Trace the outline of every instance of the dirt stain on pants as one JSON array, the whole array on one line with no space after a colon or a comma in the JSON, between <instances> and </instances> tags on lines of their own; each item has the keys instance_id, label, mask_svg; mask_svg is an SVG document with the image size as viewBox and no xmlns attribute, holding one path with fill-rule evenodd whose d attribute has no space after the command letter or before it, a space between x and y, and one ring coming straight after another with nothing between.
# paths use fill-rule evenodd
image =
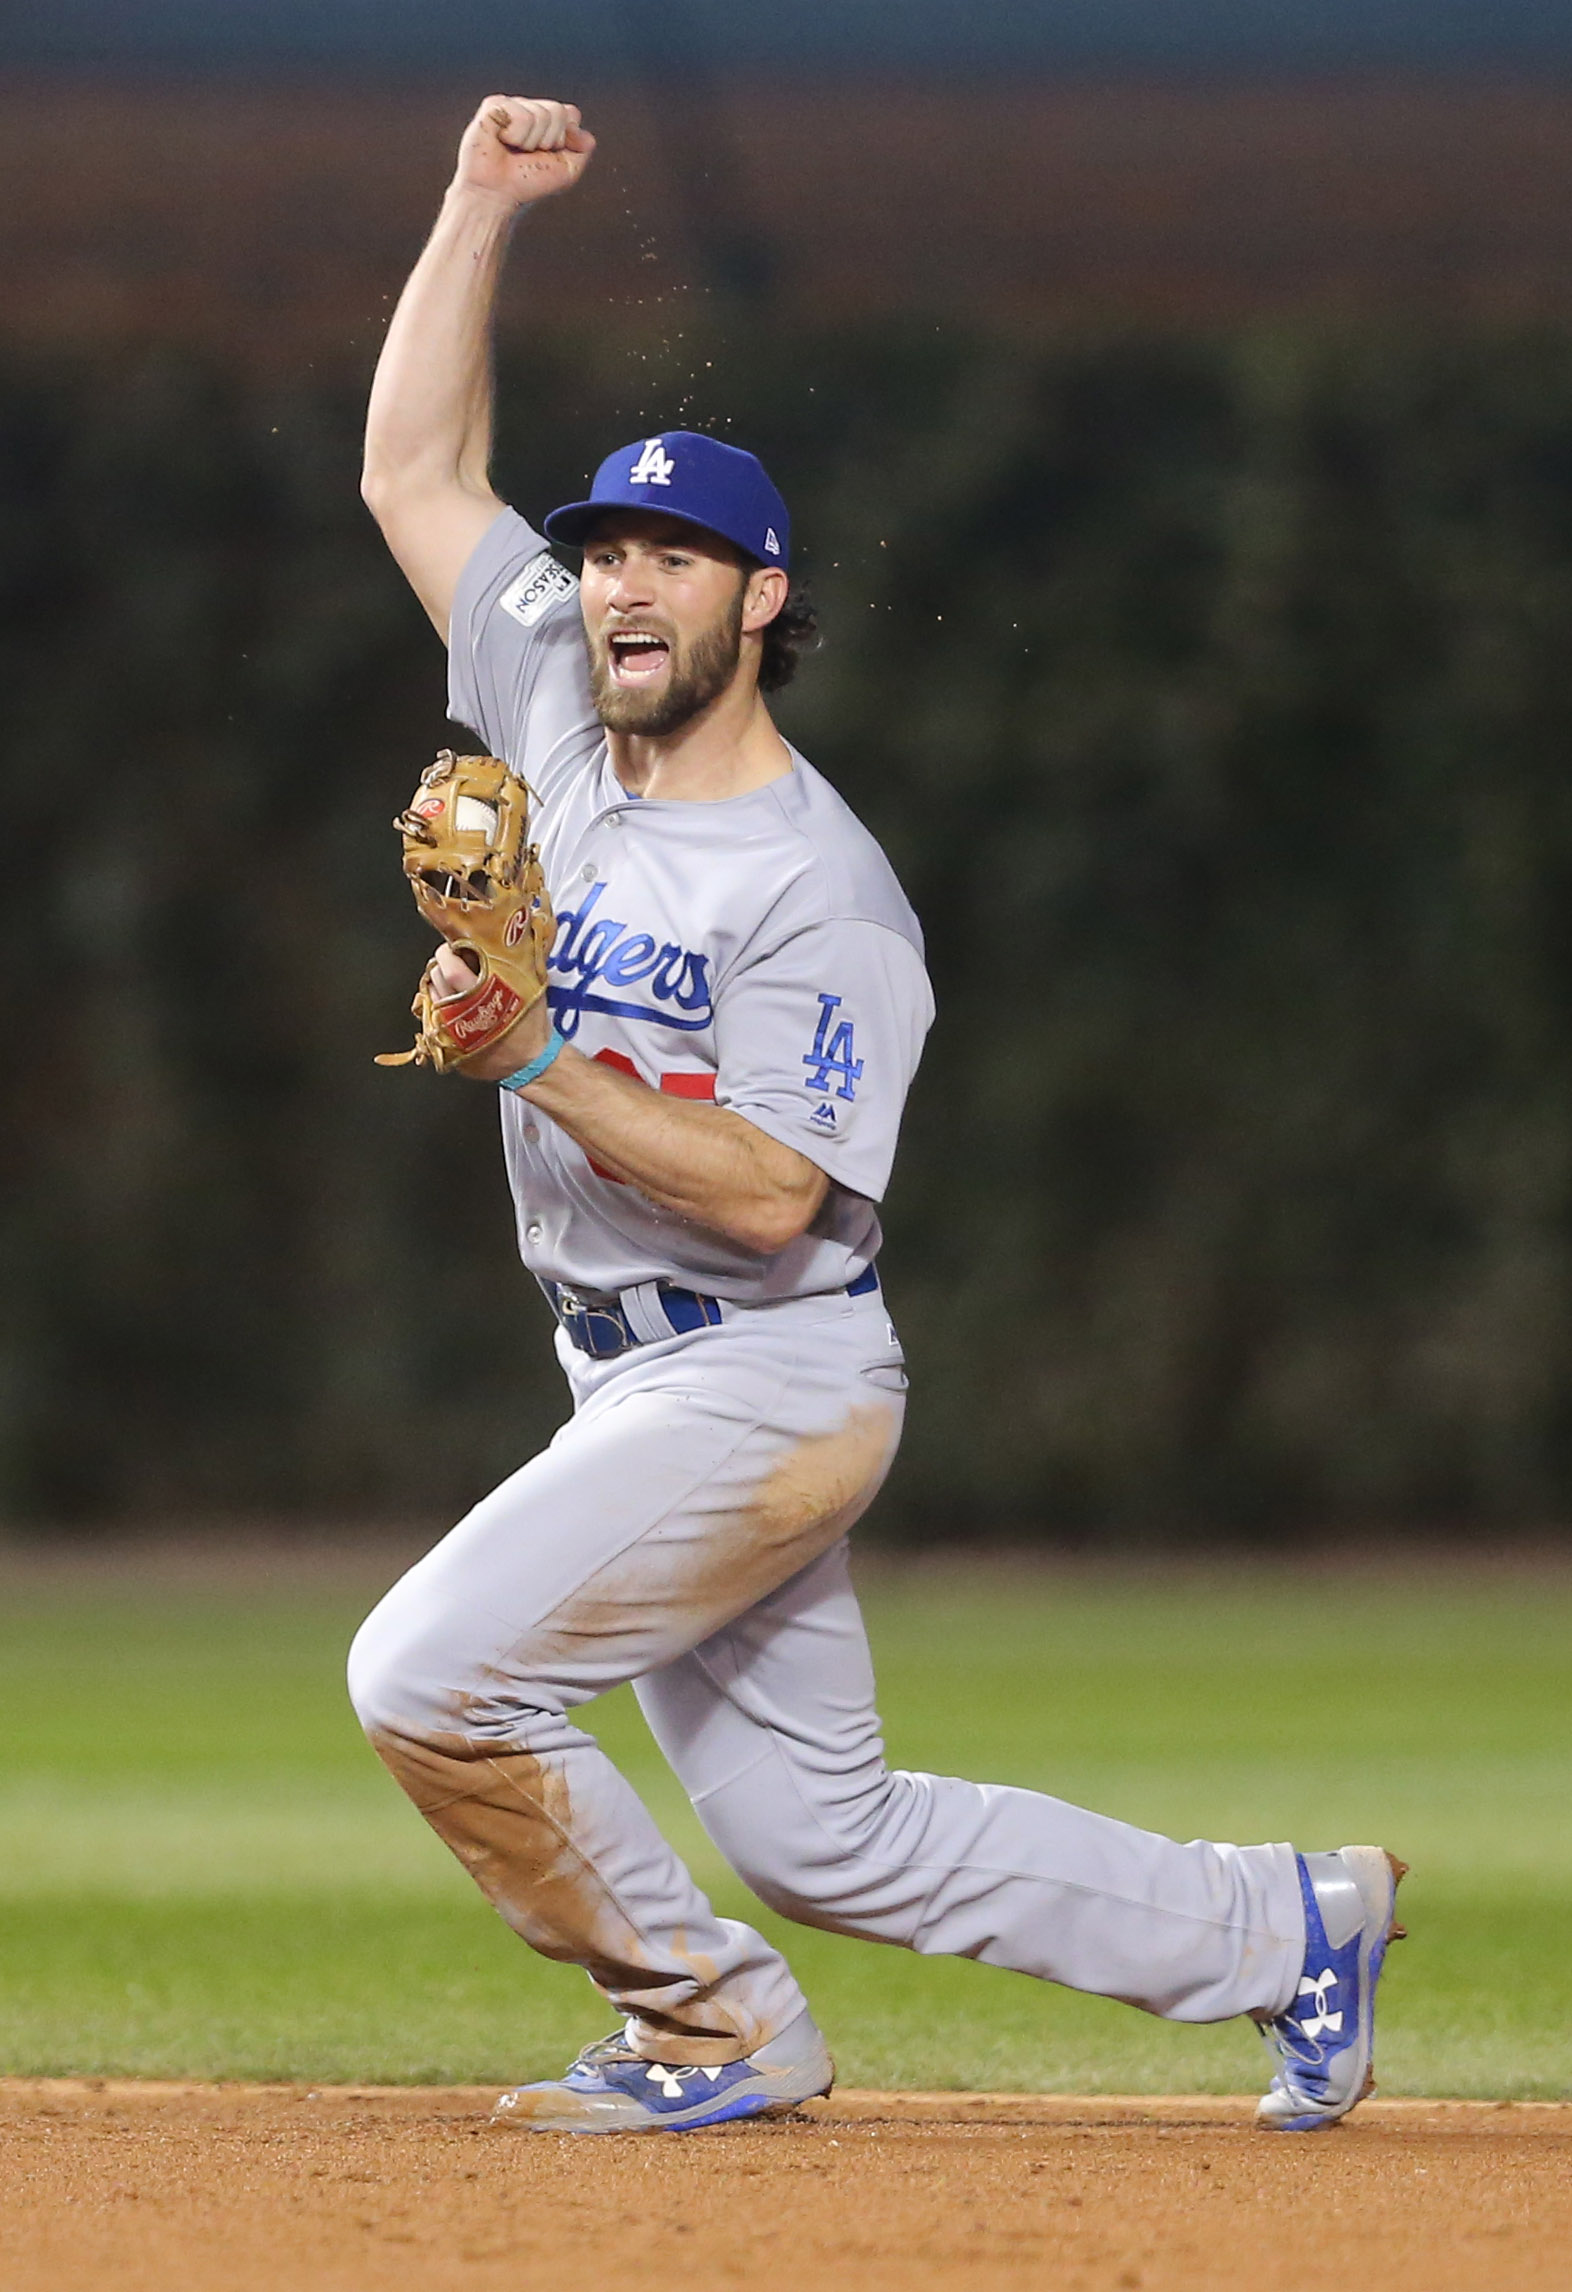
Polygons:
<instances>
[{"instance_id":1,"label":"dirt stain on pants","mask_svg":"<svg viewBox=\"0 0 1572 2292\"><path fill-rule=\"evenodd\" d=\"M497 1680L453 1686L457 1726L437 1733L376 1726L369 1739L397 1781L511 1928L546 1958L581 1966L622 2012L636 2016L641 2045L659 2044L661 2059L711 2067L737 2058L772 2033L752 2028L745 2009L728 2001L713 1961L689 1950L685 1929L647 1933L597 1866L576 1815L561 1753L536 1750L466 1730L463 1715L475 1699L495 1712ZM513 1683L522 1729L540 1707L530 1705L526 1675L531 1657L559 1659L575 1646L614 1641L634 1610L646 1617L653 1601L680 1622L671 1652L697 1644L826 1551L870 1502L889 1467L899 1430L899 1408L877 1401L853 1410L835 1431L797 1441L763 1474L742 1505L713 1515L691 1541L656 1552L635 1546L595 1576L520 1649ZM602 1755L586 1741L584 1753L592 1763Z\"/></svg>"},{"instance_id":2,"label":"dirt stain on pants","mask_svg":"<svg viewBox=\"0 0 1572 2292\"><path fill-rule=\"evenodd\" d=\"M899 1408L879 1400L854 1408L834 1431L800 1439L785 1449L740 1502L693 1518L690 1537L652 1549L637 1544L587 1579L577 1593L539 1626L540 1646L556 1655L591 1642L605 1648L647 1617L652 1606L678 1626L661 1661L698 1645L820 1557L854 1524L877 1494L893 1460L901 1423Z\"/></svg>"}]
</instances>

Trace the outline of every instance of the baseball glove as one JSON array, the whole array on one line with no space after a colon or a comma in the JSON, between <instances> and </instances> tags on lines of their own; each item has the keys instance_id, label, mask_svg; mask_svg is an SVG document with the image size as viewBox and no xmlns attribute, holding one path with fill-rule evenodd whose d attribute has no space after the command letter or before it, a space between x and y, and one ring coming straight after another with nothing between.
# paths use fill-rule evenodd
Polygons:
<instances>
[{"instance_id":1,"label":"baseball glove","mask_svg":"<svg viewBox=\"0 0 1572 2292\"><path fill-rule=\"evenodd\" d=\"M529 790L504 762L488 756L459 756L445 749L423 773L410 806L393 821L403 843L403 868L422 914L477 972L474 987L448 1000L438 1000L428 964L411 1007L419 1025L415 1045L405 1052L379 1055L379 1064L429 1063L439 1073L483 1051L530 1009L546 991L546 963L556 928L536 846L527 843Z\"/></svg>"}]
</instances>

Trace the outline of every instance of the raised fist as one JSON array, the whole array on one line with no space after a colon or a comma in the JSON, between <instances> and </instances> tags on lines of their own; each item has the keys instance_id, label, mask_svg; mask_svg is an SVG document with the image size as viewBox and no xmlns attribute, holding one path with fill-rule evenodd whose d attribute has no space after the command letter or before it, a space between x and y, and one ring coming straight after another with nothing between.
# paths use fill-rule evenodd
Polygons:
<instances>
[{"instance_id":1,"label":"raised fist","mask_svg":"<svg viewBox=\"0 0 1572 2292\"><path fill-rule=\"evenodd\" d=\"M595 138L581 127L578 107L553 100L491 94L482 102L461 143L453 187L487 192L511 208L521 208L572 187L586 167L595 147Z\"/></svg>"}]
</instances>

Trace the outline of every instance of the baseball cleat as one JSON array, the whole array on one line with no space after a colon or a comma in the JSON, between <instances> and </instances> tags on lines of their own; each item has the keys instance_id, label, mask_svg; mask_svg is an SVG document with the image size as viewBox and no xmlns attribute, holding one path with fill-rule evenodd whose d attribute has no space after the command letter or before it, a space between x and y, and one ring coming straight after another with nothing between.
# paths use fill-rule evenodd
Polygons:
<instances>
[{"instance_id":1,"label":"baseball cleat","mask_svg":"<svg viewBox=\"0 0 1572 2292\"><path fill-rule=\"evenodd\" d=\"M1297 1856L1306 1918L1306 1953L1295 1999L1281 2015L1261 2022L1262 2034L1278 2068L1256 2111L1259 2126L1287 2132L1311 2132L1338 2122L1374 2090L1372 2056L1375 1995L1388 1942L1406 1933L1394 1920L1396 1888L1408 1867L1383 1849L1351 1845L1338 1851Z\"/></svg>"},{"instance_id":2,"label":"baseball cleat","mask_svg":"<svg viewBox=\"0 0 1572 2292\"><path fill-rule=\"evenodd\" d=\"M503 2094L493 2109L493 2120L529 2129L584 2134L688 2131L786 2111L831 2090L835 2069L817 2027L805 2012L786 2032L743 2059L717 2068L656 2063L635 2052L622 2032L587 2046L561 2080L519 2086Z\"/></svg>"}]
</instances>

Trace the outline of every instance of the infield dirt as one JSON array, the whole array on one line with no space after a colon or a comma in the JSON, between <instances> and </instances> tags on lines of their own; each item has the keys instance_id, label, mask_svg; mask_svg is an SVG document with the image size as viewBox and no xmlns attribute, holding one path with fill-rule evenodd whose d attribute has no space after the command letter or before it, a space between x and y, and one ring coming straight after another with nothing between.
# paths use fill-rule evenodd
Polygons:
<instances>
[{"instance_id":1,"label":"infield dirt","mask_svg":"<svg viewBox=\"0 0 1572 2292\"><path fill-rule=\"evenodd\" d=\"M0 2278L8 2292L280 2292L512 2292L534 2285L675 2279L701 2287L809 2287L811 2292L1027 2292L1235 2292L1354 2280L1393 2292L1504 2292L1566 2286L1572 2237L1572 2104L1374 2102L1336 2133L1297 2139L1252 2131L1249 2100L1080 2100L1055 2097L840 2093L792 2120L685 2137L577 2140L490 2127L490 2092L13 2080L0 2085Z\"/></svg>"}]
</instances>

